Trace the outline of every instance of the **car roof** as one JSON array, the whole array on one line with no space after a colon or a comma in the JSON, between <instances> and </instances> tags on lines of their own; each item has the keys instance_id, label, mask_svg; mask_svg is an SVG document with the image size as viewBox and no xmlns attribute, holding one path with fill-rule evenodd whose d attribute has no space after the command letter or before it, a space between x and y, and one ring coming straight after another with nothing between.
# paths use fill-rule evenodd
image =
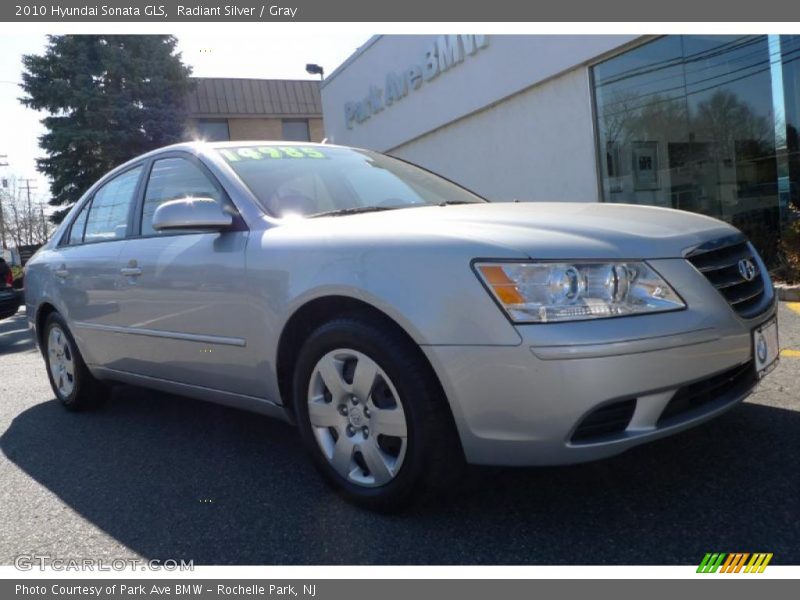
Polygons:
<instances>
[{"instance_id":1,"label":"car roof","mask_svg":"<svg viewBox=\"0 0 800 600\"><path fill-rule=\"evenodd\" d=\"M247 140L225 141L210 141L196 140L194 141L184 142L163 147L150 152L153 154L173 150L188 150L198 153L202 153L211 149L227 148L247 146L273 146L334 147L347 148L349 147L326 143L295 141L269 140Z\"/></svg>"},{"instance_id":2,"label":"car roof","mask_svg":"<svg viewBox=\"0 0 800 600\"><path fill-rule=\"evenodd\" d=\"M126 170L138 162L152 158L164 153L175 151L184 151L196 155L208 154L211 149L250 146L278 146L331 147L352 149L350 147L326 143L271 140L212 141L194 140L170 145L158 148L137 156L106 173L92 185L92 189L99 184Z\"/></svg>"}]
</instances>

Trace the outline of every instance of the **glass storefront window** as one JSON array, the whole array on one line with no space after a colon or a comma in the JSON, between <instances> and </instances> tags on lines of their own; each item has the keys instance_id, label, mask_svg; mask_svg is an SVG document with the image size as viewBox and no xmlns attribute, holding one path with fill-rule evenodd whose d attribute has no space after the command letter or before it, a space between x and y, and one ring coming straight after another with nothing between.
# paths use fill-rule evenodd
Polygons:
<instances>
[{"instance_id":1,"label":"glass storefront window","mask_svg":"<svg viewBox=\"0 0 800 600\"><path fill-rule=\"evenodd\" d=\"M662 37L596 65L593 70L603 200L664 206L697 212L723 219L742 229L751 238L769 263L775 262L780 214L776 126L773 98L774 85L771 63L770 44L767 36L719 36L691 35Z\"/></svg>"},{"instance_id":2,"label":"glass storefront window","mask_svg":"<svg viewBox=\"0 0 800 600\"><path fill-rule=\"evenodd\" d=\"M785 96L785 105L784 116L786 123L786 153L788 165L788 171L786 179L781 188L783 207L793 206L796 210L800 210L800 35L781 36L782 83Z\"/></svg>"}]
</instances>

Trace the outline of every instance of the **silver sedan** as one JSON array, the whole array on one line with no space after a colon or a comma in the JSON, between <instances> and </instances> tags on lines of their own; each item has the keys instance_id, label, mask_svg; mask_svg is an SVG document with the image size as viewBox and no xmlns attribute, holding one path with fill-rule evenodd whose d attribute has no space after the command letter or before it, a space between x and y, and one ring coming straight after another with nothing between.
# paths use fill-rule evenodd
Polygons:
<instances>
[{"instance_id":1,"label":"silver sedan","mask_svg":"<svg viewBox=\"0 0 800 600\"><path fill-rule=\"evenodd\" d=\"M251 410L295 422L315 465L330 483L353 502L388 510L452 481L463 464L552 465L599 459L709 420L743 400L778 360L775 295L764 263L741 233L718 219L661 208L593 203L490 203L451 182L405 162L368 151L326 145L246 142L170 146L135 159L106 175L85 193L50 241L26 266L26 313L45 358L54 394L69 409L93 408L106 398L109 382L124 382Z\"/></svg>"}]
</instances>

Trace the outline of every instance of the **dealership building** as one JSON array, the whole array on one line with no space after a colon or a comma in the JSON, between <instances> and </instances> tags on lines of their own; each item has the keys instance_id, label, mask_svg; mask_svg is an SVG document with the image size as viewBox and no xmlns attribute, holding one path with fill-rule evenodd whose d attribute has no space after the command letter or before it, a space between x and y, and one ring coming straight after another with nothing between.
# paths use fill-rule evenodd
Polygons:
<instances>
[{"instance_id":1,"label":"dealership building","mask_svg":"<svg viewBox=\"0 0 800 600\"><path fill-rule=\"evenodd\" d=\"M332 143L375 149L418 163L495 200L621 202L679 208L719 217L745 230L772 263L781 226L789 217L789 203L799 204L798 123L800 119L800 36L749 36L677 35L673 36L569 35L535 36L415 35L373 37L325 80L321 91L326 135Z\"/></svg>"}]
</instances>

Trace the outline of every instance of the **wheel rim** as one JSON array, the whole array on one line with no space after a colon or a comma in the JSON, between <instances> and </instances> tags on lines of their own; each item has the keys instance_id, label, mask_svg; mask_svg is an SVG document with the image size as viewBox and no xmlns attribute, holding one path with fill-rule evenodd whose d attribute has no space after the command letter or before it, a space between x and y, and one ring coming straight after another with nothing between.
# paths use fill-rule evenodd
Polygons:
<instances>
[{"instance_id":1,"label":"wheel rim","mask_svg":"<svg viewBox=\"0 0 800 600\"><path fill-rule=\"evenodd\" d=\"M322 453L336 472L347 481L363 487L379 487L392 481L401 469L407 450L407 423L400 397L390 379L375 361L363 353L350 349L337 349L326 354L318 361L312 372L308 392L308 410L311 427Z\"/></svg>"},{"instance_id":2,"label":"wheel rim","mask_svg":"<svg viewBox=\"0 0 800 600\"><path fill-rule=\"evenodd\" d=\"M73 390L75 385L75 377L73 352L69 342L64 332L59 326L55 325L50 330L48 341L48 367L54 383L59 393L64 398L69 397Z\"/></svg>"}]
</instances>

